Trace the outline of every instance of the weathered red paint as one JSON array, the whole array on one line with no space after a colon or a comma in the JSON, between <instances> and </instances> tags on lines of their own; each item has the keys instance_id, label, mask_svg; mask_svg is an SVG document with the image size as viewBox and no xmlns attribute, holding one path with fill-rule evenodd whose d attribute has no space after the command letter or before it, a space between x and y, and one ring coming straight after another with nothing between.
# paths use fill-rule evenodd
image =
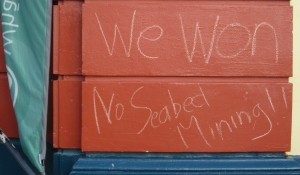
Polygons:
<instances>
[{"instance_id":1,"label":"weathered red paint","mask_svg":"<svg viewBox=\"0 0 300 175\"><path fill-rule=\"evenodd\" d=\"M18 130L15 116L13 108L9 90L8 81L6 74L7 73L0 73L0 126L7 135L9 137L18 137Z\"/></svg>"},{"instance_id":2,"label":"weathered red paint","mask_svg":"<svg viewBox=\"0 0 300 175\"><path fill-rule=\"evenodd\" d=\"M54 7L53 14L54 12L53 23L53 56L53 73L63 75L81 75L81 68L82 64L81 55L82 55L81 50L82 44L81 40L82 32L81 27L82 29L82 7L81 9L82 2L76 1L66 1L68 2L60 3Z\"/></svg>"},{"instance_id":3,"label":"weathered red paint","mask_svg":"<svg viewBox=\"0 0 300 175\"><path fill-rule=\"evenodd\" d=\"M83 6L83 17L81 17L81 2L64 1L54 8L53 73L60 75L58 80L54 82L54 148L81 148L85 151L129 151L178 152L261 151L286 151L290 150L291 110L291 87L286 78L292 75L292 14L288 1L229 1L107 1L86 0ZM163 109L165 104L172 115L166 122L154 129L148 126L138 135L148 118L151 111L154 116L150 118L155 128L159 119L155 118L156 113ZM199 93L199 84L207 96L208 105L194 109L189 109L188 102ZM143 86L137 99L140 105L151 108L136 108L129 103L133 93ZM111 57L100 29L107 39L107 43L110 48L113 42L115 25L118 25L114 50ZM242 111L250 113L251 122L247 123L247 117L240 125L237 113ZM187 105L175 120L173 104L178 107L177 102L182 106ZM192 60L191 57L197 21L200 31L196 35L197 42ZM268 118L259 117L257 111L267 115L272 123L272 130L264 135L268 130ZM203 130L207 143L203 138L197 127L197 122ZM176 102L171 104L168 89L172 94ZM251 43L240 53L237 52L248 42ZM131 51L129 48L133 21ZM225 57L235 53L239 54L233 58ZM191 129L183 129L192 121ZM103 109L99 95L107 108ZM105 113L105 109L111 113L109 119ZM86 78L81 91L81 80ZM124 113L122 117L118 116L122 111L124 105ZM231 115L236 123L237 129L231 120ZM83 40L81 40L81 28L83 28ZM73 75L84 75L83 79ZM214 140L212 136L211 130L216 135ZM122 35L123 45L118 31ZM201 32L203 45L199 37ZM186 38L186 50L183 34ZM95 98L96 111L94 107L94 96ZM83 61L83 71L80 69ZM96 121L99 125L99 135ZM256 28L258 32L254 36ZM256 36L256 42L252 39ZM81 45L83 53L81 57ZM219 133L220 127L223 132Z\"/></svg>"},{"instance_id":4,"label":"weathered red paint","mask_svg":"<svg viewBox=\"0 0 300 175\"><path fill-rule=\"evenodd\" d=\"M1 47L0 46L0 73L2 73L6 72L5 63L5 61L3 53L1 53L3 51Z\"/></svg>"},{"instance_id":5,"label":"weathered red paint","mask_svg":"<svg viewBox=\"0 0 300 175\"><path fill-rule=\"evenodd\" d=\"M53 146L56 148L80 148L81 144L81 86L81 82L80 78L73 78L63 77L59 80L53 81L53 127L54 125L53 132Z\"/></svg>"},{"instance_id":6,"label":"weathered red paint","mask_svg":"<svg viewBox=\"0 0 300 175\"><path fill-rule=\"evenodd\" d=\"M94 75L103 76L107 75L120 76L291 76L292 72L292 11L290 6L269 6L249 5L249 2L245 2L244 6L229 3L225 5L215 5L221 1L214 1L213 6L207 2L183 1L135 1L131 3L124 1L95 1L83 4L83 75Z\"/></svg>"},{"instance_id":7,"label":"weathered red paint","mask_svg":"<svg viewBox=\"0 0 300 175\"><path fill-rule=\"evenodd\" d=\"M249 4L249 0L197 0L203 4L207 4L212 5L210 4L226 5L231 4L240 5L246 5L244 4L251 5L290 5L289 2L291 0L251 0ZM96 2L100 0L98 0L83 0L86 2ZM137 1L138 0L125 0L129 3L133 3ZM73 0L61 0L64 1L75 1Z\"/></svg>"},{"instance_id":8,"label":"weathered red paint","mask_svg":"<svg viewBox=\"0 0 300 175\"><path fill-rule=\"evenodd\" d=\"M2 72L6 72L5 64L5 60L3 46L3 41L1 36L0 39L0 73ZM2 28L0 24L0 33L2 33ZM1 19L0 22L1 24Z\"/></svg>"},{"instance_id":9,"label":"weathered red paint","mask_svg":"<svg viewBox=\"0 0 300 175\"><path fill-rule=\"evenodd\" d=\"M56 148L80 148L81 142L81 82L80 77L72 76L81 74L81 64L82 60L81 53L81 30L82 26L81 17L81 6L82 2L67 1L65 2L59 2L57 6L54 6L53 11L53 73L60 75L58 80L53 81L53 146Z\"/></svg>"},{"instance_id":10,"label":"weathered red paint","mask_svg":"<svg viewBox=\"0 0 300 175\"><path fill-rule=\"evenodd\" d=\"M147 152L215 152L272 151L290 151L292 96L292 86L288 83L217 83L183 79L174 81L161 79L137 81L125 80L105 80L98 79L83 82L82 101L83 105L82 124L82 151L125 151L134 152L138 151Z\"/></svg>"}]
</instances>

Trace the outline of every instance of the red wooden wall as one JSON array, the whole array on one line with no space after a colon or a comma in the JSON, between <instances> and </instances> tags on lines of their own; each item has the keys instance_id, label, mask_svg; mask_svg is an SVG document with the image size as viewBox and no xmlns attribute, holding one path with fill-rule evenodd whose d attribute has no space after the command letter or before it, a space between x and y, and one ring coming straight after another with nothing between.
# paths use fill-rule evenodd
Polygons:
<instances>
[{"instance_id":1,"label":"red wooden wall","mask_svg":"<svg viewBox=\"0 0 300 175\"><path fill-rule=\"evenodd\" d=\"M0 73L6 72L4 58L4 54L3 45L2 36L0 39ZM2 28L0 25L0 31L2 34ZM1 23L1 19L0 21Z\"/></svg>"},{"instance_id":2,"label":"red wooden wall","mask_svg":"<svg viewBox=\"0 0 300 175\"><path fill-rule=\"evenodd\" d=\"M5 133L10 137L18 137L17 125L16 120L13 109L10 95L9 88L8 80L6 74L6 72L4 54L2 38L1 36L0 41L0 128L2 128ZM0 27L0 31L2 34L1 28L1 24Z\"/></svg>"},{"instance_id":3,"label":"red wooden wall","mask_svg":"<svg viewBox=\"0 0 300 175\"><path fill-rule=\"evenodd\" d=\"M141 3L124 1L107 3L101 1L90 3L86 2L83 7L83 71L84 75L141 76L290 76L292 68L292 20L291 8L287 6L243 6L232 3L225 6L218 1L203 2L195 1L191 2L181 1L160 1L156 2L148 1Z\"/></svg>"},{"instance_id":4,"label":"red wooden wall","mask_svg":"<svg viewBox=\"0 0 300 175\"><path fill-rule=\"evenodd\" d=\"M291 112L291 100L292 88L287 79L292 73L292 31L291 8L288 1L266 1L258 2L227 1L224 8L221 1L181 2L172 3L168 1L154 2L110 2L86 1L82 8L82 2L68 1L54 7L53 64L53 71L59 78L53 81L54 146L58 148L81 148L87 151L240 151L288 151L290 146ZM0 125L10 137L17 137L17 128L10 100L3 56L3 49L0 49L0 105ZM177 107L181 109L177 117Z\"/></svg>"},{"instance_id":5,"label":"red wooden wall","mask_svg":"<svg viewBox=\"0 0 300 175\"><path fill-rule=\"evenodd\" d=\"M60 3L53 8L53 74L58 75L58 79L53 81L53 120L54 124L53 129L53 146L59 148L81 148L81 108L82 104L81 97L81 82L84 77L81 77L82 57L81 49L82 45L81 35L82 36L82 21L81 17L82 10L81 6L82 2L69 1L69 2Z\"/></svg>"},{"instance_id":6,"label":"red wooden wall","mask_svg":"<svg viewBox=\"0 0 300 175\"><path fill-rule=\"evenodd\" d=\"M17 127L16 120L13 109L9 90L8 81L6 74L7 73L0 73L0 116L0 129L1 127L7 136L12 137L16 137L18 136L18 132Z\"/></svg>"},{"instance_id":7,"label":"red wooden wall","mask_svg":"<svg viewBox=\"0 0 300 175\"><path fill-rule=\"evenodd\" d=\"M100 151L204 152L285 151L290 150L292 98L292 86L288 81L288 77L292 76L292 9L287 1L131 1L91 1L79 2L66 1L54 7L54 47L53 71L59 78L53 82L54 88L54 146L60 148L80 148L85 151Z\"/></svg>"}]
</instances>

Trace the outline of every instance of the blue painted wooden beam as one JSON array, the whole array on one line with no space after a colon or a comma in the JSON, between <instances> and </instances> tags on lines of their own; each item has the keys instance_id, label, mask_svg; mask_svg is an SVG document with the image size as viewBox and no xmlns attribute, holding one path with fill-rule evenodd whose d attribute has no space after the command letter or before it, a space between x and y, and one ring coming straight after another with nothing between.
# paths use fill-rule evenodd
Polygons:
<instances>
[{"instance_id":1,"label":"blue painted wooden beam","mask_svg":"<svg viewBox=\"0 0 300 175\"><path fill-rule=\"evenodd\" d=\"M260 153L253 153L245 154L239 153L217 154L137 154L111 154L87 154L85 158L80 158L73 167L71 175L97 175L108 174L121 175L125 174L136 175L144 175L165 174L163 175L204 174L212 175L219 174L239 174L243 175L252 174L260 175L279 174L300 174L300 163L298 157L287 157L282 153Z\"/></svg>"},{"instance_id":2,"label":"blue painted wooden beam","mask_svg":"<svg viewBox=\"0 0 300 175\"><path fill-rule=\"evenodd\" d=\"M53 156L53 169L54 175L68 175L72 170L72 168L73 166L80 157L83 156L83 153L78 150L65 150L61 149L56 151Z\"/></svg>"}]
</instances>

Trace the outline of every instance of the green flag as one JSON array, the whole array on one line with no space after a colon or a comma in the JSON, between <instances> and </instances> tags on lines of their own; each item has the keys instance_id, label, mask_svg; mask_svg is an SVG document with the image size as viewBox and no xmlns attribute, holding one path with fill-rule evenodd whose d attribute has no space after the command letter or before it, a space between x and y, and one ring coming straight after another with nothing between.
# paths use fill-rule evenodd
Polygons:
<instances>
[{"instance_id":1,"label":"green flag","mask_svg":"<svg viewBox=\"0 0 300 175\"><path fill-rule=\"evenodd\" d=\"M15 113L17 118L19 133L22 149L32 163L41 173L45 172L43 164L46 152L46 130L47 112L49 68L51 23L52 0L1 0L2 35L8 76L11 95Z\"/></svg>"}]
</instances>

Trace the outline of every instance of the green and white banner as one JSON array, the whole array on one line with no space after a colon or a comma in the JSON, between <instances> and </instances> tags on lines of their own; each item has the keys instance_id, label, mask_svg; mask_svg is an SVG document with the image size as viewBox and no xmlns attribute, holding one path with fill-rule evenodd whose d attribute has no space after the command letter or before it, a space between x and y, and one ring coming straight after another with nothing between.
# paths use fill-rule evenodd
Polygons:
<instances>
[{"instance_id":1,"label":"green and white banner","mask_svg":"<svg viewBox=\"0 0 300 175\"><path fill-rule=\"evenodd\" d=\"M7 70L12 101L17 119L21 144L24 152L32 163L41 173L45 173L43 162L45 158L46 150L46 131L48 92L49 71L50 45L52 0L1 0L2 33L5 55Z\"/></svg>"}]
</instances>

